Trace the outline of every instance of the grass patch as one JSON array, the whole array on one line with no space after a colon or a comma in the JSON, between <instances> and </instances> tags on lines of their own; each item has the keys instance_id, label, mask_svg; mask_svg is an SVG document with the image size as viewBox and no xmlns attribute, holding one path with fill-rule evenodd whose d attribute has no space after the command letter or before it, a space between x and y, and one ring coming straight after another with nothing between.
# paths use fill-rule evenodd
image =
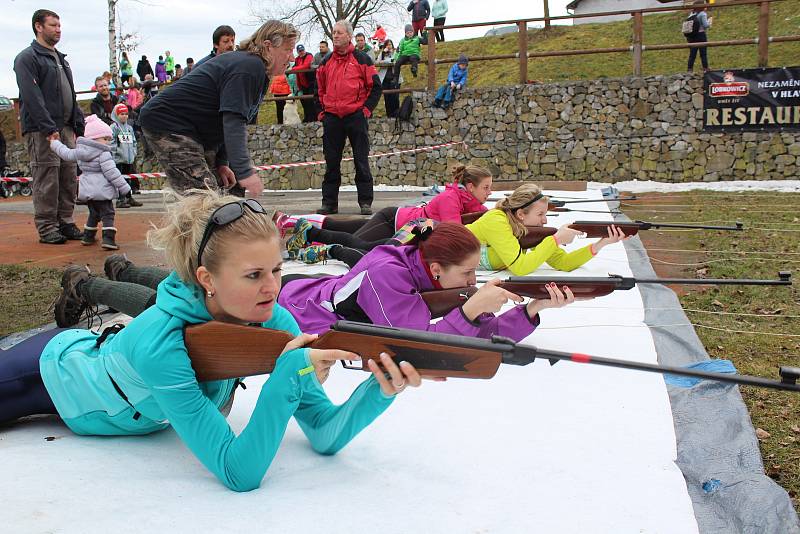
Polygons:
<instances>
[{"instance_id":1,"label":"grass patch","mask_svg":"<svg viewBox=\"0 0 800 534\"><path fill-rule=\"evenodd\" d=\"M20 265L0 265L0 292L4 296L0 301L0 337L46 324L53 321L53 315L50 308L59 292L60 278L62 271L57 269L37 267L28 267Z\"/></svg>"},{"instance_id":2,"label":"grass patch","mask_svg":"<svg viewBox=\"0 0 800 534\"><path fill-rule=\"evenodd\" d=\"M661 243L658 233L646 232L641 234L648 249L657 247L704 251L733 251L729 253L686 254L650 250L650 257L671 263L709 263L681 266L652 263L659 275L716 278L776 278L778 270L800 272L800 194L755 192L724 194L693 192L662 197L653 194L645 206L624 208L629 217L643 220L744 222L745 232L675 232L663 235L669 239L669 247ZM761 316L716 315L694 312L686 312L691 322L721 329L695 328L710 357L730 359L741 373L776 378L779 364L800 366L800 338L736 333L746 331L800 335L800 282L795 278L795 285L787 288L713 286L686 290L679 298L684 309L753 314ZM754 427L761 429L759 441L766 473L788 491L796 509L800 509L800 396L789 392L743 387L740 392L750 412ZM687 209L682 213L663 213L659 211Z\"/></svg>"}]
</instances>

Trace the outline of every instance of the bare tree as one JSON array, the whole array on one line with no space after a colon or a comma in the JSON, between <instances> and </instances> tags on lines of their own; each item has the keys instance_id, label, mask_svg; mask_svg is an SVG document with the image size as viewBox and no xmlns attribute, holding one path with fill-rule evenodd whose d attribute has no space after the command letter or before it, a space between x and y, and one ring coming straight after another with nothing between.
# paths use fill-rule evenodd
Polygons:
<instances>
[{"instance_id":1,"label":"bare tree","mask_svg":"<svg viewBox=\"0 0 800 534\"><path fill-rule=\"evenodd\" d=\"M109 66L113 81L116 85L120 85L119 74L119 69L117 53L116 17L116 8L119 0L108 0L108 38L109 60Z\"/></svg>"},{"instance_id":2,"label":"bare tree","mask_svg":"<svg viewBox=\"0 0 800 534\"><path fill-rule=\"evenodd\" d=\"M374 26L381 18L395 20L405 13L408 0L289 0L278 5L274 2L261 0L250 0L249 10L252 17L259 23L272 19L278 19L293 23L304 33L322 31L330 40L334 23L338 20L347 19L352 23L353 27L362 26Z\"/></svg>"},{"instance_id":3,"label":"bare tree","mask_svg":"<svg viewBox=\"0 0 800 534\"><path fill-rule=\"evenodd\" d=\"M138 33L135 32L123 34L117 39L117 5L120 0L107 0L108 4L108 39L109 61L109 71L111 72L114 83L118 86L120 85L118 56L122 51L131 53L138 47L140 38ZM141 4L150 6L155 5L139 0L133 0Z\"/></svg>"}]
</instances>

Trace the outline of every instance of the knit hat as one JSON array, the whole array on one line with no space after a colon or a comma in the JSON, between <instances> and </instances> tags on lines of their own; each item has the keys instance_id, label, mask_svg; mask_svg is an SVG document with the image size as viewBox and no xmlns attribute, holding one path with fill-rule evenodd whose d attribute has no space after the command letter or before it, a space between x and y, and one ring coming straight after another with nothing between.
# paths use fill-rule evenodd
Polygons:
<instances>
[{"instance_id":1,"label":"knit hat","mask_svg":"<svg viewBox=\"0 0 800 534\"><path fill-rule=\"evenodd\" d=\"M95 115L91 115L87 117L86 116L84 137L88 139L97 139L105 137L113 137L111 129L106 123L102 121Z\"/></svg>"},{"instance_id":2,"label":"knit hat","mask_svg":"<svg viewBox=\"0 0 800 534\"><path fill-rule=\"evenodd\" d=\"M468 65L469 61L468 57L463 53L461 53L458 58L457 63L458 64Z\"/></svg>"},{"instance_id":3,"label":"knit hat","mask_svg":"<svg viewBox=\"0 0 800 534\"><path fill-rule=\"evenodd\" d=\"M413 26L410 24L406 24L405 27L405 32L413 32Z\"/></svg>"},{"instance_id":4,"label":"knit hat","mask_svg":"<svg viewBox=\"0 0 800 534\"><path fill-rule=\"evenodd\" d=\"M125 104L120 103L116 105L114 109L114 113L118 115L122 113L126 113L126 115L129 111L128 106Z\"/></svg>"}]
</instances>

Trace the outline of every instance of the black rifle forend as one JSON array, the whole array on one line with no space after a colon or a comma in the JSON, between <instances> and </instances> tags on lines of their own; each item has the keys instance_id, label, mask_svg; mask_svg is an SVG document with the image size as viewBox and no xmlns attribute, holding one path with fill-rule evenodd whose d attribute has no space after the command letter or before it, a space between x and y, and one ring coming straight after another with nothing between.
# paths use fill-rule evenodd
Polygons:
<instances>
[{"instance_id":1,"label":"black rifle forend","mask_svg":"<svg viewBox=\"0 0 800 534\"><path fill-rule=\"evenodd\" d=\"M561 360L656 373L697 378L729 383L800 392L800 368L780 366L781 381L754 376L700 371L682 367L651 364L582 354L541 349L534 346L515 342L507 337L495 336L490 340L433 332L403 329L348 321L336 321L330 331L340 334L329 337L332 347L360 354L360 362L343 361L342 365L347 369L369 370L365 363L369 359L380 362L379 354L384 351L397 362L406 361L412 364L421 375L470 378L493 378L501 364L523 366L532 363L538 358L548 360L552 365Z\"/></svg>"},{"instance_id":2,"label":"black rifle forend","mask_svg":"<svg viewBox=\"0 0 800 534\"><path fill-rule=\"evenodd\" d=\"M549 299L547 286L554 282L558 287L568 286L576 298L593 298L605 296L617 290L628 290L640 284L685 285L745 285L768 286L785 286L792 285L791 272L780 271L777 279L770 280L750 279L660 278L645 278L625 277L613 274L606 277L535 276L510 277L498 284L502 288L523 297L538 299ZM426 291L420 293L434 318L443 316L462 304L479 289L474 286L457 288Z\"/></svg>"}]
</instances>

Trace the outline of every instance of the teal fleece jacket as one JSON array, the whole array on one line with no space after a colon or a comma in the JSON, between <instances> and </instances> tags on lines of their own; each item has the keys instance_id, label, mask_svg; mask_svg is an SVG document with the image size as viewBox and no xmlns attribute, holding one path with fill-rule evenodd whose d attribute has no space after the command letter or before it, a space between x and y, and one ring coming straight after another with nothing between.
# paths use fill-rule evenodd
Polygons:
<instances>
[{"instance_id":1,"label":"teal fleece jacket","mask_svg":"<svg viewBox=\"0 0 800 534\"><path fill-rule=\"evenodd\" d=\"M236 379L197 383L184 343L183 329L187 325L211 320L202 292L196 285L184 283L174 272L159 285L156 304L131 321L128 326L96 348L97 335L87 330L68 330L54 337L45 348L40 359L40 369L44 383L61 417L74 433L86 435L127 435L146 434L172 426L196 457L228 487L236 491L247 491L257 488L277 451L290 418L294 416L315 450L322 454L334 454L386 409L394 399L385 397L372 375L360 385L346 402L337 407L329 400L311 367L307 349L295 349L282 355L262 388L249 422L237 437L219 410L231 396L236 385ZM261 326L299 334L299 327L290 313L276 303L272 318Z\"/></svg>"}]
</instances>

